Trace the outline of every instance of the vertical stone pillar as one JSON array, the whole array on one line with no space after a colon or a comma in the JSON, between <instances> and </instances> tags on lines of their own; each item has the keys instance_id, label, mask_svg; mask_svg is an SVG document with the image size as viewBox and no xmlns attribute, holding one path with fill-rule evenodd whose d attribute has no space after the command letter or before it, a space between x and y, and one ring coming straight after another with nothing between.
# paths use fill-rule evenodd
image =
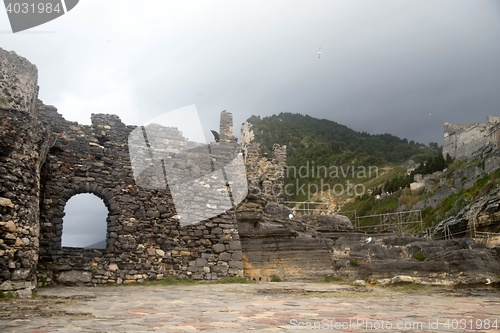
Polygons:
<instances>
[{"instance_id":1,"label":"vertical stone pillar","mask_svg":"<svg viewBox=\"0 0 500 333\"><path fill-rule=\"evenodd\" d=\"M220 128L219 133L220 137L220 141L225 142L236 142L237 140L233 133L233 118L232 113L229 112L225 110L221 112L220 121Z\"/></svg>"},{"instance_id":2,"label":"vertical stone pillar","mask_svg":"<svg viewBox=\"0 0 500 333\"><path fill-rule=\"evenodd\" d=\"M37 96L38 89L37 82L37 68L26 60L15 53L0 49L0 235L0 292L11 292L16 296L29 297L36 283L36 266L38 261L39 229L40 171L46 156L51 140L49 133L40 122L36 116Z\"/></svg>"}]
</instances>

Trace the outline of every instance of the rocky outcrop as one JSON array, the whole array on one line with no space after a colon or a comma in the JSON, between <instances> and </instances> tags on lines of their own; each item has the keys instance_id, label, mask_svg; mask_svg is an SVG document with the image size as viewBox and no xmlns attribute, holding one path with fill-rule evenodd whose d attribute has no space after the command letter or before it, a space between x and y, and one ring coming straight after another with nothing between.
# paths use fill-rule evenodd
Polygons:
<instances>
[{"instance_id":1,"label":"rocky outcrop","mask_svg":"<svg viewBox=\"0 0 500 333\"><path fill-rule=\"evenodd\" d=\"M274 276L278 276L282 279L292 280L309 279L317 279L329 274L331 267L329 255L331 243L327 240L313 237L309 234L304 224L297 220L291 219L292 213L288 207L272 201L267 201L260 195L261 191L254 183L250 183L249 194L246 201L237 209L236 216L238 228L243 255L244 273L247 278L255 280L269 280Z\"/></svg>"},{"instance_id":2,"label":"rocky outcrop","mask_svg":"<svg viewBox=\"0 0 500 333\"><path fill-rule=\"evenodd\" d=\"M427 284L450 285L485 284L499 283L500 261L497 250L486 248L470 239L446 240L437 241L411 237L373 235L369 237L361 234L348 233L342 234L340 233L330 239L333 241L331 258L333 262L331 275L348 280L361 279L380 284L414 282Z\"/></svg>"},{"instance_id":3,"label":"rocky outcrop","mask_svg":"<svg viewBox=\"0 0 500 333\"><path fill-rule=\"evenodd\" d=\"M444 220L437 225L433 231L433 238L438 239L452 238L468 236L474 237L476 232L483 232L500 233L500 187L496 187L489 193L463 208L457 215Z\"/></svg>"}]
</instances>

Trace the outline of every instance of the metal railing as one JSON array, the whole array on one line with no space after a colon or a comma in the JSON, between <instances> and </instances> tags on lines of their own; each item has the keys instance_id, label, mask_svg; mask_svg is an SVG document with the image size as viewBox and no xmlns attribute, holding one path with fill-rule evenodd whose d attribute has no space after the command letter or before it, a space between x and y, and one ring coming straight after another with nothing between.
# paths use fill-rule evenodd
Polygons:
<instances>
[{"instance_id":1,"label":"metal railing","mask_svg":"<svg viewBox=\"0 0 500 333\"><path fill-rule=\"evenodd\" d=\"M356 216L354 225L355 229L367 233L375 233L392 232L400 234L418 234L424 232L422 214L421 210L411 210L409 211L405 211L390 213L377 214L362 216Z\"/></svg>"},{"instance_id":2,"label":"metal railing","mask_svg":"<svg viewBox=\"0 0 500 333\"><path fill-rule=\"evenodd\" d=\"M285 201L284 204L289 207L293 211L295 215L299 216L306 215L323 215L332 214L331 210L326 208L322 208L321 206L325 206L329 203L321 202L305 202Z\"/></svg>"},{"instance_id":3,"label":"metal railing","mask_svg":"<svg viewBox=\"0 0 500 333\"><path fill-rule=\"evenodd\" d=\"M484 245L489 247L490 245L491 247L498 246L500 243L500 233L488 232L482 232L476 231L474 237L473 237L476 242Z\"/></svg>"},{"instance_id":4,"label":"metal railing","mask_svg":"<svg viewBox=\"0 0 500 333\"><path fill-rule=\"evenodd\" d=\"M356 231L367 233L375 233L392 232L400 234L420 234L424 232L422 214L421 210L414 210L390 213L377 214L362 216L357 216L356 210L344 211L336 211L326 208L329 204L324 202L303 202L285 201L284 204L291 208L296 216L309 215L325 215L340 214L348 217Z\"/></svg>"}]
</instances>

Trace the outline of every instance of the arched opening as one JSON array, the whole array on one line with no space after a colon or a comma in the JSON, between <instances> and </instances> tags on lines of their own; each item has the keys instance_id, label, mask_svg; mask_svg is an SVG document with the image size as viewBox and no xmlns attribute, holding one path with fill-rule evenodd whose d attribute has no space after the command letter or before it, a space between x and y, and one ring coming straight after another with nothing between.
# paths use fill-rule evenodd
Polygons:
<instances>
[{"instance_id":1,"label":"arched opening","mask_svg":"<svg viewBox=\"0 0 500 333\"><path fill-rule=\"evenodd\" d=\"M105 249L106 247L107 225L107 217L109 212L102 199L93 194L86 193L75 195L68 200L65 206L64 211L63 226L61 244L63 247Z\"/></svg>"}]
</instances>

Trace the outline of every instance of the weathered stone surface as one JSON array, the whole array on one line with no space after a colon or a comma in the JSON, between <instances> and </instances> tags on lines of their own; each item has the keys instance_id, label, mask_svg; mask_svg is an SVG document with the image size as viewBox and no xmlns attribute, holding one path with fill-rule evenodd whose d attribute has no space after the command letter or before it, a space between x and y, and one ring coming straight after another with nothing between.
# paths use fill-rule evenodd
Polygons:
<instances>
[{"instance_id":1,"label":"weathered stone surface","mask_svg":"<svg viewBox=\"0 0 500 333\"><path fill-rule=\"evenodd\" d=\"M492 189L489 193L463 208L458 214L442 221L433 229L433 237L437 239L442 239L452 237L463 237L469 235L474 236L474 232L487 232L500 233L500 187Z\"/></svg>"},{"instance_id":2,"label":"weathered stone surface","mask_svg":"<svg viewBox=\"0 0 500 333\"><path fill-rule=\"evenodd\" d=\"M56 281L63 284L75 285L79 285L83 284L90 283L92 279L92 272L86 271L77 271L71 270L73 271L64 271L59 273L56 277Z\"/></svg>"},{"instance_id":3,"label":"weathered stone surface","mask_svg":"<svg viewBox=\"0 0 500 333\"><path fill-rule=\"evenodd\" d=\"M366 282L363 280L356 280L354 281L353 281L352 285L355 286L360 287L364 287L366 286Z\"/></svg>"},{"instance_id":4,"label":"weathered stone surface","mask_svg":"<svg viewBox=\"0 0 500 333\"><path fill-rule=\"evenodd\" d=\"M232 115L225 111L221 116L224 141L201 147L183 137L177 129L154 125L150 125L150 149L156 149L155 153L176 154L179 173L169 179L194 205L192 210L183 212L199 223L181 226L182 217L174 206L173 195L168 186L158 188L149 186L164 179L163 171L159 174L153 169L144 171L145 182L136 182L132 159L148 160L150 151L139 151L133 156L129 153L130 135L137 126L127 126L115 115L92 114L90 126L67 121L53 107L44 105L37 97L36 67L17 55L0 50L0 223L0 284L10 281L27 280L34 284L36 271L47 281L90 284L121 283L168 276L189 277L188 263L205 255L211 256L204 265L196 266L196 277L202 279L214 279L225 276L243 274L239 269L211 272L209 268L217 264L236 267L242 266L241 247L234 213L228 196L226 201L196 192L202 189L227 191L227 185L235 185L235 178L225 179L221 169L241 153L232 132ZM64 218L64 206L71 197L80 193L92 193L102 199L108 209L106 249L61 248ZM204 177L203 183L192 186L182 178L199 180ZM244 195L235 190L232 198ZM163 142L155 142L156 138L164 138Z\"/></svg>"},{"instance_id":5,"label":"weathered stone surface","mask_svg":"<svg viewBox=\"0 0 500 333\"><path fill-rule=\"evenodd\" d=\"M333 215L303 215L297 219L306 225L308 229L313 230L319 235L327 234L331 232L346 231L353 231L354 229L351 222L347 217L342 215L335 214Z\"/></svg>"},{"instance_id":6,"label":"weathered stone surface","mask_svg":"<svg viewBox=\"0 0 500 333\"><path fill-rule=\"evenodd\" d=\"M19 56L14 52L10 52L0 49L0 108L11 109L28 112L33 110L38 90L37 85L38 73L37 68L24 58Z\"/></svg>"},{"instance_id":7,"label":"weathered stone surface","mask_svg":"<svg viewBox=\"0 0 500 333\"><path fill-rule=\"evenodd\" d=\"M495 153L500 147L500 117L496 116L489 116L484 124L477 123L473 124L453 124L445 123L444 128L444 137L443 154L445 158L448 153L452 158L466 159L472 159L478 157L483 157L487 155Z\"/></svg>"},{"instance_id":8,"label":"weathered stone surface","mask_svg":"<svg viewBox=\"0 0 500 333\"><path fill-rule=\"evenodd\" d=\"M414 282L414 280L411 276L399 275L398 276L394 276L391 280L391 284L412 283Z\"/></svg>"}]
</instances>

